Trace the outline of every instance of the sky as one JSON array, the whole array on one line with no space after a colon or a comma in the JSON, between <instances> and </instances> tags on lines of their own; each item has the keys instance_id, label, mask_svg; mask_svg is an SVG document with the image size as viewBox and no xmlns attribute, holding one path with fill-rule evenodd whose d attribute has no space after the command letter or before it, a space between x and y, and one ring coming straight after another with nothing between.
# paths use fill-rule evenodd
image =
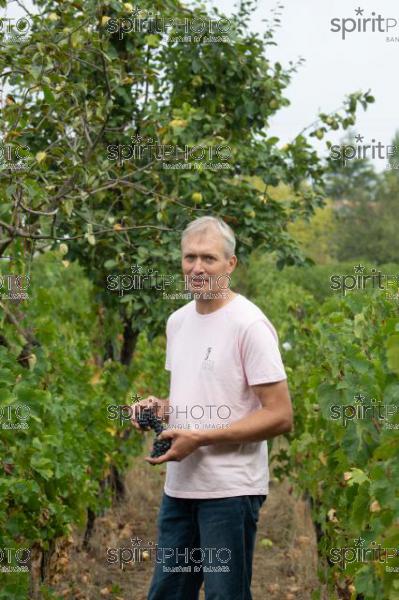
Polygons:
<instances>
[{"instance_id":1,"label":"sky","mask_svg":"<svg viewBox=\"0 0 399 600\"><path fill-rule=\"evenodd\" d=\"M275 39L277 46L269 46L268 54L272 59L285 65L302 57L306 59L305 64L299 68L285 94L292 104L280 110L271 121L271 134L277 135L283 143L289 142L305 127L313 123L319 111L330 112L340 107L347 94L361 90L367 92L370 88L377 101L367 107L367 111L359 110L355 131L364 137L363 143L389 145L396 131L399 131L399 80L398 76L399 42L399 3L395 0L362 0L329 0L325 3L318 0L281 0L284 7L281 18L281 27L276 31ZM265 29L263 20L277 3L264 0L259 0L258 7L251 20L251 30L263 33ZM378 19L381 14L380 21L360 22L360 29L366 27L366 31L354 31L342 37L342 31L332 32L331 28L338 28L343 19L373 18ZM228 15L234 11L234 3L230 0L215 0L212 4ZM374 163L378 170L386 169L386 160L376 159ZM342 132L329 137L335 143L339 143ZM347 30L359 25L348 20L344 25ZM315 142L315 146L322 151L325 147L325 142ZM364 10L362 17L354 12L359 8ZM338 23L331 24L331 19L339 19ZM377 31L388 29L388 33ZM373 24L376 31L372 31Z\"/></svg>"},{"instance_id":2,"label":"sky","mask_svg":"<svg viewBox=\"0 0 399 600\"><path fill-rule=\"evenodd\" d=\"M285 65L302 57L307 61L299 68L285 94L292 104L280 110L271 120L270 134L279 137L282 145L290 141L307 126L314 122L320 110L327 113L341 107L346 95L359 90L366 91L370 90L377 100L364 111L359 108L356 132L363 137L362 144L384 144L382 155L386 156L385 146L390 144L395 133L399 128L399 79L397 75L399 51L399 3L395 0L365 0L329 0L325 3L318 0L280 0L284 5L281 16L281 25L274 36L278 46L268 46L267 55L274 61L278 61ZM262 20L271 16L271 11L278 3L274 1L258 0L257 8L251 19L250 28L263 34L267 24ZM209 0L204 2L207 7L215 6L228 16L237 9L234 0ZM15 18L21 16L24 12L13 0L0 15ZM385 157L373 161L377 170L381 171L387 167ZM333 132L329 137L336 145L342 137L342 132ZM314 140L314 144L321 153L326 154L325 143ZM343 40L343 27L348 30L355 27L355 31L346 33ZM24 5L32 11L32 3L27 1Z\"/></svg>"}]
</instances>

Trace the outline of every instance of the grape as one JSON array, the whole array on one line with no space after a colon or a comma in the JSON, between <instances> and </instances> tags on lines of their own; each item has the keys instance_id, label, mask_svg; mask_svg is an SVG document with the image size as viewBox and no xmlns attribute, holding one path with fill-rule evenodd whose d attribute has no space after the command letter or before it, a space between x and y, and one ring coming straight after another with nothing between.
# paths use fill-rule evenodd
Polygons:
<instances>
[{"instance_id":1,"label":"grape","mask_svg":"<svg viewBox=\"0 0 399 600\"><path fill-rule=\"evenodd\" d=\"M158 427L158 422L160 425L161 421L156 416L151 408L141 408L137 417L137 421L140 427L144 429L149 427L152 428Z\"/></svg>"},{"instance_id":2,"label":"grape","mask_svg":"<svg viewBox=\"0 0 399 600\"><path fill-rule=\"evenodd\" d=\"M169 450L171 446L171 440L160 440L157 436L164 430L161 419L157 417L152 408L147 407L141 409L137 418L137 422L142 429L150 428L154 430L156 437L154 438L153 447L151 453L151 458L156 458L161 456Z\"/></svg>"},{"instance_id":3,"label":"grape","mask_svg":"<svg viewBox=\"0 0 399 600\"><path fill-rule=\"evenodd\" d=\"M151 453L151 457L156 458L161 456L167 452L170 449L171 445L171 440L161 440L157 438L156 437L153 444L153 448Z\"/></svg>"}]
</instances>

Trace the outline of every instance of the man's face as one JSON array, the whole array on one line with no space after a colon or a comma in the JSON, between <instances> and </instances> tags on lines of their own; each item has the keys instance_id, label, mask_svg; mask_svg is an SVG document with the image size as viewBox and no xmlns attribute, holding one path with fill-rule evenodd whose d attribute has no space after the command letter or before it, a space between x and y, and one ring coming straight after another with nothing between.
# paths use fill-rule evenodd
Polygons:
<instances>
[{"instance_id":1,"label":"man's face","mask_svg":"<svg viewBox=\"0 0 399 600\"><path fill-rule=\"evenodd\" d=\"M206 231L198 233L194 232L185 238L182 247L182 269L186 280L186 284L188 291L198 294L211 291L215 293L218 292L222 293L227 291L230 286L229 276L234 270L237 260L235 256L228 259L225 254L225 249L223 237L216 231L210 229Z\"/></svg>"}]
</instances>

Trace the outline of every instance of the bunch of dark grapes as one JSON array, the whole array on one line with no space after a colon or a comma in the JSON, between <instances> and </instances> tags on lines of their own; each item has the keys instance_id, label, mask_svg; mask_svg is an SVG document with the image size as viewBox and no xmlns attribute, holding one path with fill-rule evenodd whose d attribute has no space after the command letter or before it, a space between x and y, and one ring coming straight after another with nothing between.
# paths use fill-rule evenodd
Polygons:
<instances>
[{"instance_id":1,"label":"bunch of dark grapes","mask_svg":"<svg viewBox=\"0 0 399 600\"><path fill-rule=\"evenodd\" d=\"M168 440L161 440L156 437L155 438L153 444L153 448L151 453L151 457L156 458L157 458L163 455L169 450L171 446L171 442L168 438Z\"/></svg>"},{"instance_id":2,"label":"bunch of dark grapes","mask_svg":"<svg viewBox=\"0 0 399 600\"><path fill-rule=\"evenodd\" d=\"M161 440L157 437L163 430L162 421L159 419L151 408L142 408L139 413L137 418L137 422L142 429L146 429L149 428L153 429L156 435L154 439L152 451L150 456L153 458L156 458L161 456L167 452L171 446L171 440Z\"/></svg>"}]
</instances>

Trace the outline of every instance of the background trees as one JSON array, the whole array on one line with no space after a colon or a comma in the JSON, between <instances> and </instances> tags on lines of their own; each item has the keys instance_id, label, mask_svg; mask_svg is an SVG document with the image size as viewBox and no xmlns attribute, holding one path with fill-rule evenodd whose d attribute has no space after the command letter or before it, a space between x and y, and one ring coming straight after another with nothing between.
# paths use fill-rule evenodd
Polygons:
<instances>
[{"instance_id":1,"label":"background trees","mask_svg":"<svg viewBox=\"0 0 399 600\"><path fill-rule=\"evenodd\" d=\"M238 257L244 262L256 248L258 255L268 253L239 284L264 298L258 302L273 318L288 317L280 323L284 336L294 330L309 343L302 354L317 366L320 351L296 322L322 298L320 270L312 277L295 267L314 261L332 262L333 257L366 256L365 230L373 225L376 240L384 219L384 235L378 260L384 260L394 243L394 228L384 209L396 214L397 173L377 176L367 164L353 162L346 171L325 163L311 145L312 137L327 138L329 131L354 126L357 109L375 100L369 93L351 93L338 113L317 115L317 123L285 144L269 134L269 118L289 103L284 94L298 66L270 62L267 47L273 43L273 26L262 38L246 28L252 2L242 2L239 12L228 22L216 12L207 14L202 6L190 10L175 0L145 3L145 11L119 1L37 0L34 14L28 14L29 32L10 39L1 31L0 71L3 93L0 186L0 282L18 289L18 275L30 277L29 300L0 299L0 406L12 412L23 403L30 409L31 429L2 432L0 443L0 548L10 544L34 548L40 566L30 584L42 582L56 538L67 535L73 523L86 527L87 540L95 514L106 507L112 491L121 491L120 473L140 446L137 437L128 433L125 422L110 422L107 406L131 403L133 394L166 393L166 376L163 370L165 319L179 304L169 304L154 287L138 290L107 289L108 275L132 276L132 267L168 275L179 273L180 233L192 218L208 213L219 215L232 225L238 237ZM179 42L172 38L183 33L176 23L206 27L219 21L227 31L227 41L206 43L206 28L196 42ZM8 579L5 594L24 597L21 580ZM150 16L150 10L176 22L165 32ZM290 265L290 282L280 287L279 271L271 271L274 266ZM326 178L330 173L327 190L332 200L323 210ZM300 424L306 442L306 410L302 411ZM174 169L179 160L192 168ZM305 382L309 364L301 363ZM292 357L293 369L302 355ZM380 218L369 219L372 209Z\"/></svg>"},{"instance_id":2,"label":"background trees","mask_svg":"<svg viewBox=\"0 0 399 600\"><path fill-rule=\"evenodd\" d=\"M339 160L329 160L330 169L326 176L326 185L325 192L329 199L325 206L316 210L315 215L306 219L301 219L287 227L306 255L317 263L327 263L337 261L357 261L362 259L376 265L396 261L399 251L399 244L396 232L396 224L398 220L398 184L399 162L397 155L399 148L399 140L397 134L390 143L397 153L388 161L381 161L382 171L378 172L369 159L359 159L347 160L345 165ZM342 139L341 147L356 146L354 133Z\"/></svg>"},{"instance_id":3,"label":"background trees","mask_svg":"<svg viewBox=\"0 0 399 600\"><path fill-rule=\"evenodd\" d=\"M129 272L133 264L171 274L179 269L179 235L188 221L202 214L216 213L225 218L237 231L239 257L246 257L254 247L276 252L279 265L304 262L286 226L296 217L310 215L321 203L325 167L304 133L284 146L268 134L269 118L289 102L283 95L297 66L285 67L268 59L268 45L273 43L273 27L262 38L246 29L252 3L243 2L238 13L229 22L216 12L207 14L202 6L191 10L174 0L161 5L147 2L144 10L117 2L72 2L42 1L35 3L36 13L28 16L31 31L19 42L7 40L0 61L1 82L9 92L2 114L5 144L13 156L24 154L24 170L12 170L12 161L5 161L1 172L0 189L2 196L0 249L26 265L27 257L66 242L66 260L79 260L98 291L98 301L105 306L110 329L106 355L130 363L139 331L146 328L150 336L156 335L163 327L169 307L153 293L111 295L106 289L106 276L114 271ZM188 147L194 152L186 160L193 166L199 154L192 150L200 145L206 154L219 152L229 169L165 169L158 155L165 146L181 153ZM308 131L309 137L353 124L357 107L373 101L372 95L358 92L347 98L340 113L321 114L317 129ZM183 31L179 23L189 23L192 29L204 29L198 42L181 43L172 40ZM210 21L227 31L227 42L205 43ZM167 28L150 18L150 11L175 22L175 28ZM119 348L114 339L119 318L123 325L123 341ZM274 199L273 188L285 183L283 198Z\"/></svg>"}]
</instances>

